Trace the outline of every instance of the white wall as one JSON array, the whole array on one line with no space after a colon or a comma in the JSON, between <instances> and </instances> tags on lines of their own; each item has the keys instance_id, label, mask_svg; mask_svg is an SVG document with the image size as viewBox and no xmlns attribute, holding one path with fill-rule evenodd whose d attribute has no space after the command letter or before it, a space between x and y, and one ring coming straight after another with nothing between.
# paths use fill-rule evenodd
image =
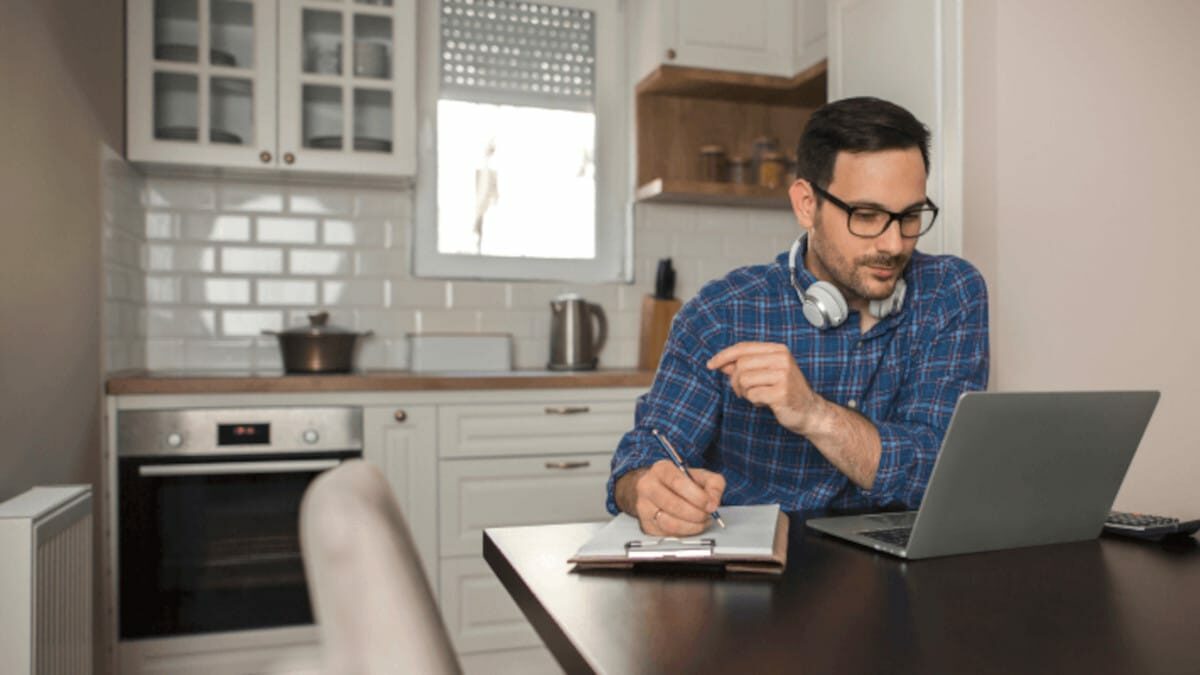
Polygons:
<instances>
[{"instance_id":1,"label":"white wall","mask_svg":"<svg viewBox=\"0 0 1200 675\"><path fill-rule=\"evenodd\" d=\"M1116 503L1119 508L1200 514L1200 459L1195 422L1200 399L1196 257L1200 253L1199 182L1200 43L1194 36L1200 21L1200 3L1165 0L1132 3L1120 0L975 0L965 3L965 201L964 254L982 267L992 292L993 388L1001 390L1135 388L1162 389L1162 399Z\"/></svg>"}]
</instances>

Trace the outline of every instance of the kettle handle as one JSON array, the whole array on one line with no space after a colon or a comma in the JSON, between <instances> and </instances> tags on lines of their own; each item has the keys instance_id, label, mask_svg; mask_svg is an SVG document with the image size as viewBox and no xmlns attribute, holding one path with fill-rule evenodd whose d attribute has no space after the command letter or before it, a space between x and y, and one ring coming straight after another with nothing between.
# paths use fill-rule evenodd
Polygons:
<instances>
[{"instance_id":1,"label":"kettle handle","mask_svg":"<svg viewBox=\"0 0 1200 675\"><path fill-rule=\"evenodd\" d=\"M607 321L604 311L600 305L592 303L588 303L587 305L591 314L596 318L598 325L598 336L596 340L593 352L597 359L600 352L603 348L606 342L608 330Z\"/></svg>"}]
</instances>

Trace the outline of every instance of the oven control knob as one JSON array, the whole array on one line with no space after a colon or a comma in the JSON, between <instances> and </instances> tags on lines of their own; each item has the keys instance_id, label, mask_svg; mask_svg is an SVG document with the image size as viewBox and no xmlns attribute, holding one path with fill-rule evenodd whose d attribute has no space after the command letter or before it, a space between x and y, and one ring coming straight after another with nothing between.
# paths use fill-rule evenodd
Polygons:
<instances>
[{"instance_id":1,"label":"oven control knob","mask_svg":"<svg viewBox=\"0 0 1200 675\"><path fill-rule=\"evenodd\" d=\"M302 438L305 443L311 444L315 444L319 440L319 436L318 432L314 429L308 429L302 432Z\"/></svg>"},{"instance_id":2,"label":"oven control knob","mask_svg":"<svg viewBox=\"0 0 1200 675\"><path fill-rule=\"evenodd\" d=\"M174 448L178 448L182 446L183 442L183 438L181 434L177 432L172 432L167 435L166 440L169 447Z\"/></svg>"}]
</instances>

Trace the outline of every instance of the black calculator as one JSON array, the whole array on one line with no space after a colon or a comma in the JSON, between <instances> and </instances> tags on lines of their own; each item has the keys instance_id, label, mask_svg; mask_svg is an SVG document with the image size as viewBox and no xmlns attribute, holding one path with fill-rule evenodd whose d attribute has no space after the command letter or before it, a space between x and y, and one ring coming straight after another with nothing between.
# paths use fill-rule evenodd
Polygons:
<instances>
[{"instance_id":1,"label":"black calculator","mask_svg":"<svg viewBox=\"0 0 1200 675\"><path fill-rule=\"evenodd\" d=\"M1200 529L1200 519L1185 521L1177 518L1140 513L1111 511L1103 526L1104 532L1116 535L1152 540L1160 540L1167 537L1183 537L1191 535Z\"/></svg>"}]
</instances>

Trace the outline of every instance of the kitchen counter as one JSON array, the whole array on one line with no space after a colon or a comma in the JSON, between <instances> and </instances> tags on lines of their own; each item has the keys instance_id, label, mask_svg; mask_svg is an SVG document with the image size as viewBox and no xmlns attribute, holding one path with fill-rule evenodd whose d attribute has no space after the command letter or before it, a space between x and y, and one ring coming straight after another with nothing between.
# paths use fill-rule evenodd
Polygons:
<instances>
[{"instance_id":1,"label":"kitchen counter","mask_svg":"<svg viewBox=\"0 0 1200 675\"><path fill-rule=\"evenodd\" d=\"M649 387L654 377L654 371L632 370L603 370L564 372L541 370L524 370L503 372L415 373L408 371L371 371L360 373L321 375L285 375L280 372L270 373L134 370L110 374L106 383L106 393L110 395L160 394L265 393L378 391L434 391L581 388L614 387Z\"/></svg>"}]
</instances>

